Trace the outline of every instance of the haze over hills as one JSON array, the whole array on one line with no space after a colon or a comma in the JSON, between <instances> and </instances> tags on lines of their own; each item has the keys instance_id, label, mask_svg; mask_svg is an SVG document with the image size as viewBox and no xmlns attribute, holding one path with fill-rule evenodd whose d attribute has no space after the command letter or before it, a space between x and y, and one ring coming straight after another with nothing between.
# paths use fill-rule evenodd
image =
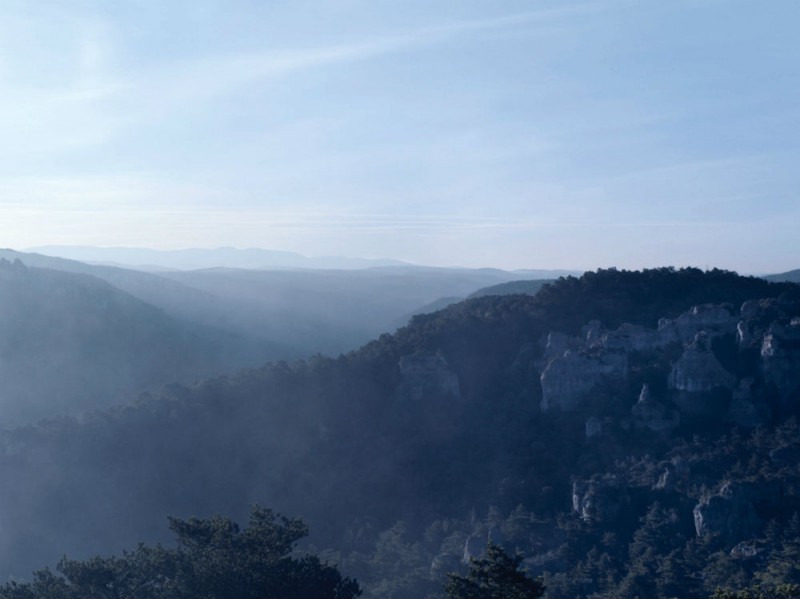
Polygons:
<instances>
[{"instance_id":1,"label":"haze over hills","mask_svg":"<svg viewBox=\"0 0 800 599\"><path fill-rule=\"evenodd\" d=\"M0 426L130 401L143 391L160 389L163 385L177 381L188 383L212 373L222 374L235 368L258 365L281 356L286 350L278 346L198 323L175 318L94 276L26 266L19 260L12 262L0 259Z\"/></svg>"},{"instance_id":2,"label":"haze over hills","mask_svg":"<svg viewBox=\"0 0 800 599\"><path fill-rule=\"evenodd\" d=\"M659 269L641 272L608 270L556 281L536 293L478 297L414 319L408 326L347 355L268 365L187 387L175 386L129 407L0 432L0 477L16 484L0 487L0 509L5 517L0 562L17 576L66 554L77 559L163 539L163 517L224 513L240 520L249 503L258 501L310 522L314 546L365 586L367 597L435 597L447 571L463 569L462 557L482 555L489 540L525 554L527 571L544 575L550 597L704 597L722 583L746 587L752 579L778 580L780 568L792 568L795 514L799 512L800 384L800 287L717 271ZM762 559L738 557L752 544Z\"/></svg>"},{"instance_id":3,"label":"haze over hills","mask_svg":"<svg viewBox=\"0 0 800 599\"><path fill-rule=\"evenodd\" d=\"M65 258L93 264L102 264L141 269L194 270L213 268L252 269L259 270L292 269L353 270L386 267L404 267L411 269L461 270L454 267L429 267L392 259L333 256L308 257L299 253L259 248L240 249L231 247L209 248L191 248L176 250L157 250L144 248L81 246L39 246L24 251L56 257ZM583 271L569 270L524 269L515 271L529 278L553 278L578 274ZM500 269L460 269L475 271Z\"/></svg>"},{"instance_id":4,"label":"haze over hills","mask_svg":"<svg viewBox=\"0 0 800 599\"><path fill-rule=\"evenodd\" d=\"M416 308L446 294L465 294L513 275L500 270L436 269L412 267L390 267L356 270L267 270L215 269L153 273L0 249L0 259L4 260L0 308L3 322L2 357L0 364L0 424L16 423L128 401L139 393L176 381L185 382L275 360L291 360L317 353L336 355L405 324Z\"/></svg>"},{"instance_id":5,"label":"haze over hills","mask_svg":"<svg viewBox=\"0 0 800 599\"><path fill-rule=\"evenodd\" d=\"M763 277L767 280L778 282L793 282L797 283L800 282L800 269L795 269L790 271L782 273L767 275Z\"/></svg>"},{"instance_id":6,"label":"haze over hills","mask_svg":"<svg viewBox=\"0 0 800 599\"><path fill-rule=\"evenodd\" d=\"M355 599L417 599L800 599L800 34L800 2L576 0L116 1L38 2L0 1L0 245L0 281L0 599Z\"/></svg>"},{"instance_id":7,"label":"haze over hills","mask_svg":"<svg viewBox=\"0 0 800 599\"><path fill-rule=\"evenodd\" d=\"M391 332L426 305L446 296L465 296L480 288L518 278L521 274L494 269L449 269L406 265L345 270L337 269L297 269L263 270L220 268L186 271L145 272L134 269L86 263L39 254L0 250L0 256L10 260L20 259L27 265L94 275L177 318L186 319L284 348L283 356L272 354L273 359L291 359L316 353L334 354L352 349L383 333Z\"/></svg>"},{"instance_id":8,"label":"haze over hills","mask_svg":"<svg viewBox=\"0 0 800 599\"><path fill-rule=\"evenodd\" d=\"M295 269L299 268L322 269L355 269L407 264L399 260L356 258L335 256L308 257L299 253L256 248L239 249L231 247L207 248L193 248L177 250L156 250L144 248L79 246L40 246L26 249L26 251L76 260L90 263L109 264L146 269L165 269L192 270L218 267L248 269Z\"/></svg>"}]
</instances>

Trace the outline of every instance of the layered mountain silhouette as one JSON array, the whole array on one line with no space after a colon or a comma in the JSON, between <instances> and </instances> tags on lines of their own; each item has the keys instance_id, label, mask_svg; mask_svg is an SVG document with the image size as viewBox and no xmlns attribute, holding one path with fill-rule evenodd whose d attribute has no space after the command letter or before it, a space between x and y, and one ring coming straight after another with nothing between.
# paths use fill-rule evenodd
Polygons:
<instances>
[{"instance_id":1,"label":"layered mountain silhouette","mask_svg":"<svg viewBox=\"0 0 800 599\"><path fill-rule=\"evenodd\" d=\"M142 391L159 389L166 384L178 381L189 383L196 379L247 365L257 365L278 355L277 347L215 328L174 318L162 311L94 276L26 266L19 260L11 262L2 258L0 265L0 422L5 425L66 412L74 412L131 400Z\"/></svg>"}]
</instances>

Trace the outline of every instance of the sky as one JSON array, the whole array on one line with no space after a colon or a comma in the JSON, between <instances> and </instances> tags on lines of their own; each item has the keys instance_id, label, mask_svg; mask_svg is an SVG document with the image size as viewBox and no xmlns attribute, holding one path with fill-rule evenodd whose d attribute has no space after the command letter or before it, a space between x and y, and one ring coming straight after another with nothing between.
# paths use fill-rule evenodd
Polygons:
<instances>
[{"instance_id":1,"label":"sky","mask_svg":"<svg viewBox=\"0 0 800 599\"><path fill-rule=\"evenodd\" d=\"M668 265L730 268L745 273L778 272L800 267L800 3L795 0L491 0L178 0L52 1L4 0L0 5L0 246L22 249L42 245L102 245L164 249L229 246L296 251L308 255L384 257L431 265L514 268L637 268Z\"/></svg>"}]
</instances>

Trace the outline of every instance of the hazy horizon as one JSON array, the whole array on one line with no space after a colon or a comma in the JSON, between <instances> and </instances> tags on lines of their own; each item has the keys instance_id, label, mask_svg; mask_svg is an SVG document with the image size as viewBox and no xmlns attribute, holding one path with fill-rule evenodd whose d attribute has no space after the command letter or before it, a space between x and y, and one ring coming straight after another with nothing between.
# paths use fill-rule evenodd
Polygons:
<instances>
[{"instance_id":1,"label":"hazy horizon","mask_svg":"<svg viewBox=\"0 0 800 599\"><path fill-rule=\"evenodd\" d=\"M165 249L140 246L47 245L22 248L6 248L19 252L39 253L45 255L92 263L118 264L131 267L164 266L164 258L171 256L177 257L182 254L210 254L214 252L231 252L245 254L251 252L258 252L312 261L329 260L333 265L338 260L344 261L342 266L330 266L338 268L346 268L384 267L389 266L452 269L495 269L510 272L543 271L578 274L588 271L606 268L619 268L633 270L667 267L681 268L688 267L700 268L706 270L717 268L734 271L744 275L768 275L797 270L797 268L789 268L782 270L747 271L730 267L725 268L716 264L674 263L651 264L638 267L627 267L614 264L600 265L594 268L567 267L555 268L543 263L527 267L513 268L504 268L492 265L478 266L469 266L457 263L425 263L405 261L389 256L372 255L366 256L321 254L310 254L277 248L259 247L216 246L212 247L181 247ZM141 253L153 253L154 258L163 257L150 264L132 257ZM102 257L106 251L112 252L107 258ZM121 258L123 252L132 254ZM112 253L120 251L118 255Z\"/></svg>"},{"instance_id":2,"label":"hazy horizon","mask_svg":"<svg viewBox=\"0 0 800 599\"><path fill-rule=\"evenodd\" d=\"M0 202L4 246L89 245L171 249L195 247L260 247L309 255L384 258L437 266L575 269L681 266L718 267L749 273L780 272L798 268L799 183L798 43L794 30L800 5L785 1L636 3L629 0L446 3L328 2L259 3L241 0L225 2L31 4L13 1L0 8L2 175Z\"/></svg>"}]
</instances>

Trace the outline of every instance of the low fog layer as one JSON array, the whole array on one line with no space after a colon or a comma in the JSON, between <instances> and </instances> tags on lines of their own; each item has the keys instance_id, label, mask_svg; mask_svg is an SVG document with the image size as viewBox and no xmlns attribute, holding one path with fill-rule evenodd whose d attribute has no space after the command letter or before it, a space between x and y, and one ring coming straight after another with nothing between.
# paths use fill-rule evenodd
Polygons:
<instances>
[{"instance_id":1,"label":"low fog layer","mask_svg":"<svg viewBox=\"0 0 800 599\"><path fill-rule=\"evenodd\" d=\"M283 353L277 345L170 316L163 311L93 276L25 266L20 260L13 262L0 259L0 425L23 422L38 418L130 401L143 391L154 390L174 381L188 382L248 365L258 365Z\"/></svg>"}]
</instances>

